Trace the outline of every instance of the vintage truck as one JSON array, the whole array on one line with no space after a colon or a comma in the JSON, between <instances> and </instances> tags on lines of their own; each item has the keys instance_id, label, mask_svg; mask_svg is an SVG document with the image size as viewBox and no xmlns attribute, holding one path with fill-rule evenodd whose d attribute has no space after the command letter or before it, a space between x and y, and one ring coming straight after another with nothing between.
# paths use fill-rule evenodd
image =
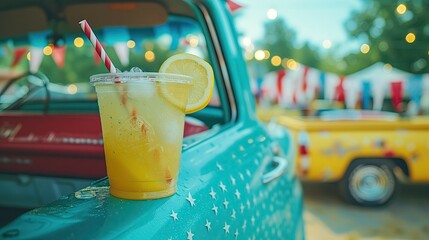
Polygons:
<instances>
[{"instance_id":1,"label":"vintage truck","mask_svg":"<svg viewBox=\"0 0 429 240\"><path fill-rule=\"evenodd\" d=\"M405 181L409 183L427 183L429 179L429 161L426 157L429 153L429 116L403 117L396 113L360 110L331 110L322 112L318 117L286 116L277 116L276 122L284 126L293 137L297 154L297 172L300 178L305 181L330 182L338 182L339 191L346 200L359 205L368 206L380 206L390 202L398 187L398 180Z\"/></svg>"},{"instance_id":2,"label":"vintage truck","mask_svg":"<svg viewBox=\"0 0 429 240\"><path fill-rule=\"evenodd\" d=\"M13 239L304 239L303 206L302 188L294 170L294 148L286 143L288 136L282 127L275 124L265 125L258 121L255 115L255 103L250 89L247 71L232 19L227 7L228 2L221 0L152 0L125 2L121 1L73 0L36 0L30 1L6 0L0 2L0 21L9 23L1 26L0 38L16 49L22 47L40 47L40 43L28 41L47 31L43 46L57 48L65 45L66 53L65 62L61 64L61 52L54 57L46 54L37 72L33 73L22 72L2 89L0 120L1 131L0 146L0 179L2 204L11 206L15 203L32 207L44 203L43 194L51 194L56 201L27 212L0 229L0 238ZM119 199L109 195L109 180L105 178L88 183L105 175L103 145L95 95L88 81L90 75L106 71L103 66L97 65L89 42L82 43L82 33L77 23L83 19L87 19L117 66L124 70L129 66L138 66L147 71L157 71L161 62L174 53L189 52L199 55L212 65L215 77L215 90L212 101L205 109L191 115L185 130L177 193L170 197L154 200L136 201ZM123 43L125 37L135 43L135 48L129 50L129 64L120 61L115 52L118 43ZM25 57L13 70L26 69L34 70L34 56L32 51L30 63Z\"/></svg>"}]
</instances>

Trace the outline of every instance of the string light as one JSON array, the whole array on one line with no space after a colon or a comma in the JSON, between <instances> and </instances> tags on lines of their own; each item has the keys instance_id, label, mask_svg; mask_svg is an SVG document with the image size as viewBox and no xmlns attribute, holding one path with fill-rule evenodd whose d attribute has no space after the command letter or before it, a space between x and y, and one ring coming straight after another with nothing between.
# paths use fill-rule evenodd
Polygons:
<instances>
[{"instance_id":1,"label":"string light","mask_svg":"<svg viewBox=\"0 0 429 240\"><path fill-rule=\"evenodd\" d=\"M367 54L370 50L370 46L367 44L362 44L360 48L360 50L363 54Z\"/></svg>"},{"instance_id":2,"label":"string light","mask_svg":"<svg viewBox=\"0 0 429 240\"><path fill-rule=\"evenodd\" d=\"M399 4L396 9L396 12L401 15L405 13L407 10L407 8L405 4Z\"/></svg>"},{"instance_id":3,"label":"string light","mask_svg":"<svg viewBox=\"0 0 429 240\"><path fill-rule=\"evenodd\" d=\"M322 44L325 49L328 49L332 47L332 42L329 40L324 40Z\"/></svg>"},{"instance_id":4,"label":"string light","mask_svg":"<svg viewBox=\"0 0 429 240\"><path fill-rule=\"evenodd\" d=\"M271 20L273 20L277 18L277 11L274 9L269 9L267 12L267 17Z\"/></svg>"},{"instance_id":5,"label":"string light","mask_svg":"<svg viewBox=\"0 0 429 240\"><path fill-rule=\"evenodd\" d=\"M76 85L74 84L70 84L69 86L68 84L67 91L68 93L74 95L72 94L76 94L78 89Z\"/></svg>"},{"instance_id":6,"label":"string light","mask_svg":"<svg viewBox=\"0 0 429 240\"><path fill-rule=\"evenodd\" d=\"M408 33L405 38L406 41L411 44L412 43L416 40L416 37L414 33Z\"/></svg>"},{"instance_id":7,"label":"string light","mask_svg":"<svg viewBox=\"0 0 429 240\"><path fill-rule=\"evenodd\" d=\"M79 48L83 46L84 45L84 41L83 38L79 37L77 37L74 39L74 43L75 47Z\"/></svg>"},{"instance_id":8,"label":"string light","mask_svg":"<svg viewBox=\"0 0 429 240\"><path fill-rule=\"evenodd\" d=\"M153 62L155 58L155 55L153 51L149 50L150 51L146 51L145 54L145 58L147 62Z\"/></svg>"},{"instance_id":9,"label":"string light","mask_svg":"<svg viewBox=\"0 0 429 240\"><path fill-rule=\"evenodd\" d=\"M135 47L136 45L135 41L131 40L127 41L127 47L131 49Z\"/></svg>"},{"instance_id":10,"label":"string light","mask_svg":"<svg viewBox=\"0 0 429 240\"><path fill-rule=\"evenodd\" d=\"M268 50L264 50L264 59L269 59L270 55L270 52Z\"/></svg>"},{"instance_id":11,"label":"string light","mask_svg":"<svg viewBox=\"0 0 429 240\"><path fill-rule=\"evenodd\" d=\"M282 59L278 56L273 56L271 59L271 64L274 66L280 66L282 62Z\"/></svg>"},{"instance_id":12,"label":"string light","mask_svg":"<svg viewBox=\"0 0 429 240\"><path fill-rule=\"evenodd\" d=\"M47 56L51 55L53 51L53 47L50 45L49 45L43 48L43 54Z\"/></svg>"},{"instance_id":13,"label":"string light","mask_svg":"<svg viewBox=\"0 0 429 240\"><path fill-rule=\"evenodd\" d=\"M265 52L262 50L257 50L254 55L255 59L259 61L265 59Z\"/></svg>"}]
</instances>

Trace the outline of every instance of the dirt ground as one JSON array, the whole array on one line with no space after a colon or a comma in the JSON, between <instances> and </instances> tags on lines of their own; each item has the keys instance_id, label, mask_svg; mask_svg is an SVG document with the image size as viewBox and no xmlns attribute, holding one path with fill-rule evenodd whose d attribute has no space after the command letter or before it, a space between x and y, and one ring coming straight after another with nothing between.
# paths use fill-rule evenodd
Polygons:
<instances>
[{"instance_id":1,"label":"dirt ground","mask_svg":"<svg viewBox=\"0 0 429 240\"><path fill-rule=\"evenodd\" d=\"M332 184L308 183L303 183L305 198L304 202L305 206L304 218L306 225L306 239L311 240L317 239L344 240L355 240L359 239L372 240L396 239L405 240L429 240L429 185L402 185L393 200L389 205L379 208L370 208L354 206L343 202L338 195L336 185Z\"/></svg>"}]
</instances>

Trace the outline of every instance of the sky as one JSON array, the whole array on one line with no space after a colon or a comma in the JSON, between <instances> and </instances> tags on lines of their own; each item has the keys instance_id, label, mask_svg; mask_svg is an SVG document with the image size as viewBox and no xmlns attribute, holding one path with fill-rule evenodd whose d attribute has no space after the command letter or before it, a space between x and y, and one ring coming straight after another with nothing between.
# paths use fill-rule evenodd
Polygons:
<instances>
[{"instance_id":1,"label":"sky","mask_svg":"<svg viewBox=\"0 0 429 240\"><path fill-rule=\"evenodd\" d=\"M285 19L287 26L295 30L298 42L305 41L309 41L313 45L322 47L323 40L330 40L332 45L346 42L347 38L343 25L352 10L361 8L361 0L233 0L243 6L236 18L236 25L239 32L243 32L245 36L249 37L254 41L262 38L264 22L268 21L267 12L270 9L276 9L278 17Z\"/></svg>"}]
</instances>

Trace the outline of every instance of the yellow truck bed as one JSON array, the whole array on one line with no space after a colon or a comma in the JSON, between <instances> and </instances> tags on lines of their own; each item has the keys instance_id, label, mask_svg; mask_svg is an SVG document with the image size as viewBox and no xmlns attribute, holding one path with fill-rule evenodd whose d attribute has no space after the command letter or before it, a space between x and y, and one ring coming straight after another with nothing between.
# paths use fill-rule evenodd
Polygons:
<instances>
[{"instance_id":1,"label":"yellow truck bed","mask_svg":"<svg viewBox=\"0 0 429 240\"><path fill-rule=\"evenodd\" d=\"M339 182L340 191L345 198L355 203L362 205L378 206L387 203L392 197L397 185L397 180L399 176L411 183L418 183L429 182L429 116L419 116L411 118L404 118L394 114L377 114L345 110L339 115L316 117L309 117L278 115L273 118L287 129L293 137L296 153L296 171L302 180L310 181ZM269 115L258 115L261 119L266 121L270 118Z\"/></svg>"}]
</instances>

